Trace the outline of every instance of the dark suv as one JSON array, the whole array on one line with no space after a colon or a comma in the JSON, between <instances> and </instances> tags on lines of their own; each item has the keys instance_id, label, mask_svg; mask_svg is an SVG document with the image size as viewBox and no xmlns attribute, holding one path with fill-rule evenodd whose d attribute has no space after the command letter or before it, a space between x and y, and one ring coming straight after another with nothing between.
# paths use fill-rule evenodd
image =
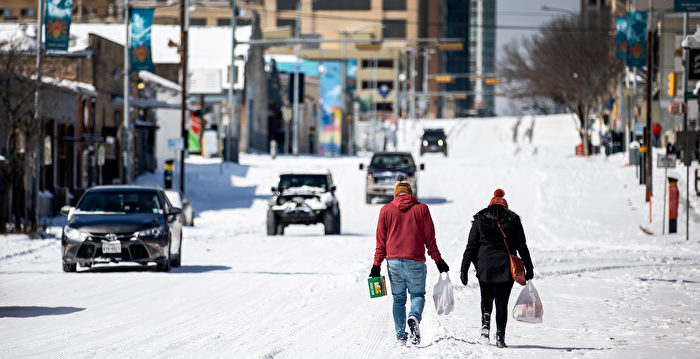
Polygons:
<instances>
[{"instance_id":1,"label":"dark suv","mask_svg":"<svg viewBox=\"0 0 700 359\"><path fill-rule=\"evenodd\" d=\"M425 165L421 164L417 167L411 154L407 152L379 152L374 154L367 169L366 176L366 203L371 203L373 198L379 198L390 201L393 197L394 184L399 176L404 176L412 186L414 194L417 197L418 188L417 183L418 178L417 174L419 169L424 171ZM360 163L359 169L364 171L364 165Z\"/></svg>"},{"instance_id":2,"label":"dark suv","mask_svg":"<svg viewBox=\"0 0 700 359\"><path fill-rule=\"evenodd\" d=\"M444 130L441 128L436 128L434 129L425 129L421 138L421 143L420 152L421 156L427 152L441 152L447 157L447 149L446 136Z\"/></svg>"}]
</instances>

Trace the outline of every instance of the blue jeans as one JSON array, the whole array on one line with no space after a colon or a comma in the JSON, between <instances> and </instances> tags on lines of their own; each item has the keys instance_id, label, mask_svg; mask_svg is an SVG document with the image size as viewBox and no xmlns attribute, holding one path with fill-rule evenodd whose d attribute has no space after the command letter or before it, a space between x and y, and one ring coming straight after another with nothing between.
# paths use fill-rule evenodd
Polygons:
<instances>
[{"instance_id":1,"label":"blue jeans","mask_svg":"<svg viewBox=\"0 0 700 359\"><path fill-rule=\"evenodd\" d=\"M411 297L411 302L409 316L415 316L420 323L425 302L426 270L425 262L406 259L393 258L387 260L389 277L393 299L393 315L397 339L407 336L405 331L406 323L406 312L407 290Z\"/></svg>"}]
</instances>

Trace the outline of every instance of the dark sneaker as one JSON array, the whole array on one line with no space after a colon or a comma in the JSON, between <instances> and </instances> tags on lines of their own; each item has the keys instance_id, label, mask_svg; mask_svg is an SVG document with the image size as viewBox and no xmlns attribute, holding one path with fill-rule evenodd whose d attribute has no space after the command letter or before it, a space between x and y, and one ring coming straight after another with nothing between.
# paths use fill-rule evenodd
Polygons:
<instances>
[{"instance_id":1,"label":"dark sneaker","mask_svg":"<svg viewBox=\"0 0 700 359\"><path fill-rule=\"evenodd\" d=\"M397 338L396 345L399 346L406 346L408 338L408 334L406 333L404 333L402 337Z\"/></svg>"},{"instance_id":2,"label":"dark sneaker","mask_svg":"<svg viewBox=\"0 0 700 359\"><path fill-rule=\"evenodd\" d=\"M410 334L409 336L410 340L413 345L417 345L420 344L421 337L420 335L419 322L415 316L410 316L407 321L410 330Z\"/></svg>"}]
</instances>

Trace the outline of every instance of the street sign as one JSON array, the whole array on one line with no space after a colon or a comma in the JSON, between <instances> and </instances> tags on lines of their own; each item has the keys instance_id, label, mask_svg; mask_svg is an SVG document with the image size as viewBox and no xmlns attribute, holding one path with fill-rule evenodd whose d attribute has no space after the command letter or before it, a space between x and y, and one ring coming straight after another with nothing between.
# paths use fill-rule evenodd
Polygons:
<instances>
[{"instance_id":1,"label":"street sign","mask_svg":"<svg viewBox=\"0 0 700 359\"><path fill-rule=\"evenodd\" d=\"M657 168L674 168L676 167L676 163L677 157L675 154L658 154L657 157Z\"/></svg>"},{"instance_id":2,"label":"street sign","mask_svg":"<svg viewBox=\"0 0 700 359\"><path fill-rule=\"evenodd\" d=\"M674 0L674 11L677 12L700 12L700 0Z\"/></svg>"},{"instance_id":3,"label":"street sign","mask_svg":"<svg viewBox=\"0 0 700 359\"><path fill-rule=\"evenodd\" d=\"M688 75L688 79L693 80L700 79L700 49L693 48L689 50L689 58Z\"/></svg>"},{"instance_id":4,"label":"street sign","mask_svg":"<svg viewBox=\"0 0 700 359\"><path fill-rule=\"evenodd\" d=\"M103 166L105 163L105 150L104 145L100 144L97 148L97 165L99 166Z\"/></svg>"},{"instance_id":5,"label":"street sign","mask_svg":"<svg viewBox=\"0 0 700 359\"><path fill-rule=\"evenodd\" d=\"M182 150L184 147L184 143L183 139L180 137L178 138L174 138L168 139L168 149L171 150Z\"/></svg>"},{"instance_id":6,"label":"street sign","mask_svg":"<svg viewBox=\"0 0 700 359\"><path fill-rule=\"evenodd\" d=\"M636 123L635 125L634 132L635 135L642 136L644 131L645 125L640 123Z\"/></svg>"},{"instance_id":7,"label":"street sign","mask_svg":"<svg viewBox=\"0 0 700 359\"><path fill-rule=\"evenodd\" d=\"M381 85L378 90L379 95L383 98L381 99L386 99L389 95L391 91L391 89L386 85Z\"/></svg>"}]
</instances>

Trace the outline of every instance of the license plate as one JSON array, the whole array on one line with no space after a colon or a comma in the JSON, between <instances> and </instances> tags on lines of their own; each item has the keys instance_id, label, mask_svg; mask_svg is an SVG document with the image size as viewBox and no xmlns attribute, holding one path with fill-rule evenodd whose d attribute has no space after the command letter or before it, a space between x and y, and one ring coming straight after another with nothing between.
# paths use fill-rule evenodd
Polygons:
<instances>
[{"instance_id":1,"label":"license plate","mask_svg":"<svg viewBox=\"0 0 700 359\"><path fill-rule=\"evenodd\" d=\"M103 242L102 245L102 252L105 253L121 253L121 242L119 241L113 241L109 242Z\"/></svg>"},{"instance_id":2,"label":"license plate","mask_svg":"<svg viewBox=\"0 0 700 359\"><path fill-rule=\"evenodd\" d=\"M435 145L431 145L429 148L431 149L429 150L437 150L438 148L439 147Z\"/></svg>"}]
</instances>

